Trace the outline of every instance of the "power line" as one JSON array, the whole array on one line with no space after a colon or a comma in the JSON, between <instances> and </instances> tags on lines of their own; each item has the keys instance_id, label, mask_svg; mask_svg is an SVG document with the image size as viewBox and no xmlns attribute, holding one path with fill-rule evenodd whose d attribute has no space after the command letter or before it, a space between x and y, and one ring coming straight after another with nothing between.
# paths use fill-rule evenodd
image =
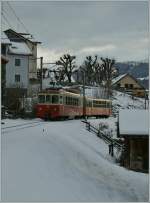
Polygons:
<instances>
[{"instance_id":1,"label":"power line","mask_svg":"<svg viewBox=\"0 0 150 203\"><path fill-rule=\"evenodd\" d=\"M2 13L2 16L5 21L6 23L7 21L8 26L12 28L12 27L6 16L5 17L4 13Z\"/></svg>"},{"instance_id":2,"label":"power line","mask_svg":"<svg viewBox=\"0 0 150 203\"><path fill-rule=\"evenodd\" d=\"M7 16L9 16L7 11L6 13L6 9L5 11L4 8L3 3L2 5L1 14L3 23L4 23L6 27L8 26L9 27L13 29L13 27L9 20L9 17ZM7 22L7 25L6 24ZM3 29L2 28L2 30L3 30Z\"/></svg>"},{"instance_id":3,"label":"power line","mask_svg":"<svg viewBox=\"0 0 150 203\"><path fill-rule=\"evenodd\" d=\"M21 24L24 28L27 33L29 33L28 29L26 27L22 21L17 15L15 11L9 2L7 2L8 5L11 10L16 18Z\"/></svg>"}]
</instances>

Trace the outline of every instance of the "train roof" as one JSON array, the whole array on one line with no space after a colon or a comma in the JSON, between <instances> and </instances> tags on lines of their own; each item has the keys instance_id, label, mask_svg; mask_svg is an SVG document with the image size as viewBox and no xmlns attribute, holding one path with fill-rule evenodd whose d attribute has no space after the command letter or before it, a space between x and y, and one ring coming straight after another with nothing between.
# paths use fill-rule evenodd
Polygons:
<instances>
[{"instance_id":1,"label":"train roof","mask_svg":"<svg viewBox=\"0 0 150 203\"><path fill-rule=\"evenodd\" d=\"M58 93L62 94L60 93L72 95L80 96L80 94L75 93L61 89L48 89L50 90L45 90L38 93L39 94L47 94L49 93L60 94Z\"/></svg>"},{"instance_id":2,"label":"train roof","mask_svg":"<svg viewBox=\"0 0 150 203\"><path fill-rule=\"evenodd\" d=\"M82 97L84 96L76 93L75 93L67 91L60 89L62 90L56 90L52 89L50 90L46 90L38 93L41 94L47 94L49 93L60 94L58 93L62 94L75 96ZM87 96L85 97L89 99L89 100L102 101L112 101L109 99L104 99L98 98L94 98Z\"/></svg>"}]
</instances>

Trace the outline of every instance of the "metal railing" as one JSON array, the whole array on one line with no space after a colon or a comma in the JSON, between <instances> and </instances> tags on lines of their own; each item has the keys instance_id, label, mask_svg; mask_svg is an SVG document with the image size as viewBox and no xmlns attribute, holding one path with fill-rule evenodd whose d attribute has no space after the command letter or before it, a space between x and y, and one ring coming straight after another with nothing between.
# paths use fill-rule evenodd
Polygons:
<instances>
[{"instance_id":1,"label":"metal railing","mask_svg":"<svg viewBox=\"0 0 150 203\"><path fill-rule=\"evenodd\" d=\"M123 143L122 143L118 140L114 139L111 137L105 134L101 131L92 125L91 124L91 123L85 120L83 121L82 122L86 124L86 128L89 132L93 132L94 133L107 144L109 145L109 155L110 153L112 157L114 154L114 148L115 148L120 151L122 151L124 147Z\"/></svg>"}]
</instances>

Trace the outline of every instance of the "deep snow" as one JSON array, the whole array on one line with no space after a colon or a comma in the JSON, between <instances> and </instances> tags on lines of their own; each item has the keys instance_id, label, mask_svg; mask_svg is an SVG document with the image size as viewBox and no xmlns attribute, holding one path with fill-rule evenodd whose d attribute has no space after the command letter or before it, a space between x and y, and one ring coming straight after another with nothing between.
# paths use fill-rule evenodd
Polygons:
<instances>
[{"instance_id":1,"label":"deep snow","mask_svg":"<svg viewBox=\"0 0 150 203\"><path fill-rule=\"evenodd\" d=\"M113 90L115 91L113 91L112 100L113 112L114 114L118 114L119 110L122 109L144 109L145 107L145 102L144 98L133 97L130 95L129 94ZM148 108L148 100L146 103L146 107Z\"/></svg>"},{"instance_id":2,"label":"deep snow","mask_svg":"<svg viewBox=\"0 0 150 203\"><path fill-rule=\"evenodd\" d=\"M113 92L112 99L113 111L113 115L110 117L106 119L105 118L103 119L88 119L89 122L98 129L100 124L107 127L104 129L103 128L103 132L107 132L106 133L111 135L112 137L116 139L117 137L117 126L119 110L120 111L123 109L129 109L132 111L141 110L145 109L145 100L142 98L134 97L133 99L132 96L125 93L124 93L117 91L114 90ZM146 103L146 107L148 107L148 100ZM138 130L140 130L139 128Z\"/></svg>"},{"instance_id":3,"label":"deep snow","mask_svg":"<svg viewBox=\"0 0 150 203\"><path fill-rule=\"evenodd\" d=\"M84 201L108 201L112 202L127 201L148 201L148 176L149 175L131 171L117 165L108 154L108 146L101 140L91 133L86 130L84 124L79 120L69 120L71 121L45 122L40 121L39 125L33 127L8 130L2 133L2 201ZM20 119L14 120L7 119L2 127L9 126L13 126L15 123L20 124L24 122L32 122L27 120L25 121Z\"/></svg>"}]
</instances>

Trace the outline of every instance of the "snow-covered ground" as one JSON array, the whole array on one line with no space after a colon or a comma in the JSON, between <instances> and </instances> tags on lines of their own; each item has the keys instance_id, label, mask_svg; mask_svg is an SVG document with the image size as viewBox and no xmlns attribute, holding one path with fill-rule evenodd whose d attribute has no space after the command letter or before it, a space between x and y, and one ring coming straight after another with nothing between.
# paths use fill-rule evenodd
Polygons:
<instances>
[{"instance_id":1,"label":"snow-covered ground","mask_svg":"<svg viewBox=\"0 0 150 203\"><path fill-rule=\"evenodd\" d=\"M112 117L112 116L108 118L105 118L95 119L89 118L87 121L91 123L92 125L98 129L102 130L102 132L107 134L108 135L109 135L114 138L117 138L117 117Z\"/></svg>"},{"instance_id":2,"label":"snow-covered ground","mask_svg":"<svg viewBox=\"0 0 150 203\"><path fill-rule=\"evenodd\" d=\"M14 120L3 120L2 131L2 201L81 201L91 202L98 201L108 201L112 202L127 201L148 201L148 175L146 174L130 171L115 164L108 154L108 146L93 134L87 131L84 124L80 120L76 120L52 122L44 122L36 119L34 120L27 120L25 121L20 119ZM25 122L29 123L34 122L38 122L24 126L3 129L7 127L25 123Z\"/></svg>"},{"instance_id":3,"label":"snow-covered ground","mask_svg":"<svg viewBox=\"0 0 150 203\"><path fill-rule=\"evenodd\" d=\"M117 91L113 91L112 101L113 109L114 113L118 113L119 109L144 109L145 107L145 100L142 98L134 97L133 99L132 96L125 93L124 93Z\"/></svg>"},{"instance_id":4,"label":"snow-covered ground","mask_svg":"<svg viewBox=\"0 0 150 203\"><path fill-rule=\"evenodd\" d=\"M138 98L136 97L132 98L132 96L128 95L128 94L116 91L113 91L112 101L113 111L113 115L110 117L106 119L88 119L88 123L89 122L98 129L99 129L99 126L105 126L104 130L103 128L103 132L104 132L111 135L113 138L117 138L117 126L118 116L119 110L124 109L144 109L145 107L145 100L142 98ZM148 105L148 100L147 102L147 107Z\"/></svg>"}]
</instances>

